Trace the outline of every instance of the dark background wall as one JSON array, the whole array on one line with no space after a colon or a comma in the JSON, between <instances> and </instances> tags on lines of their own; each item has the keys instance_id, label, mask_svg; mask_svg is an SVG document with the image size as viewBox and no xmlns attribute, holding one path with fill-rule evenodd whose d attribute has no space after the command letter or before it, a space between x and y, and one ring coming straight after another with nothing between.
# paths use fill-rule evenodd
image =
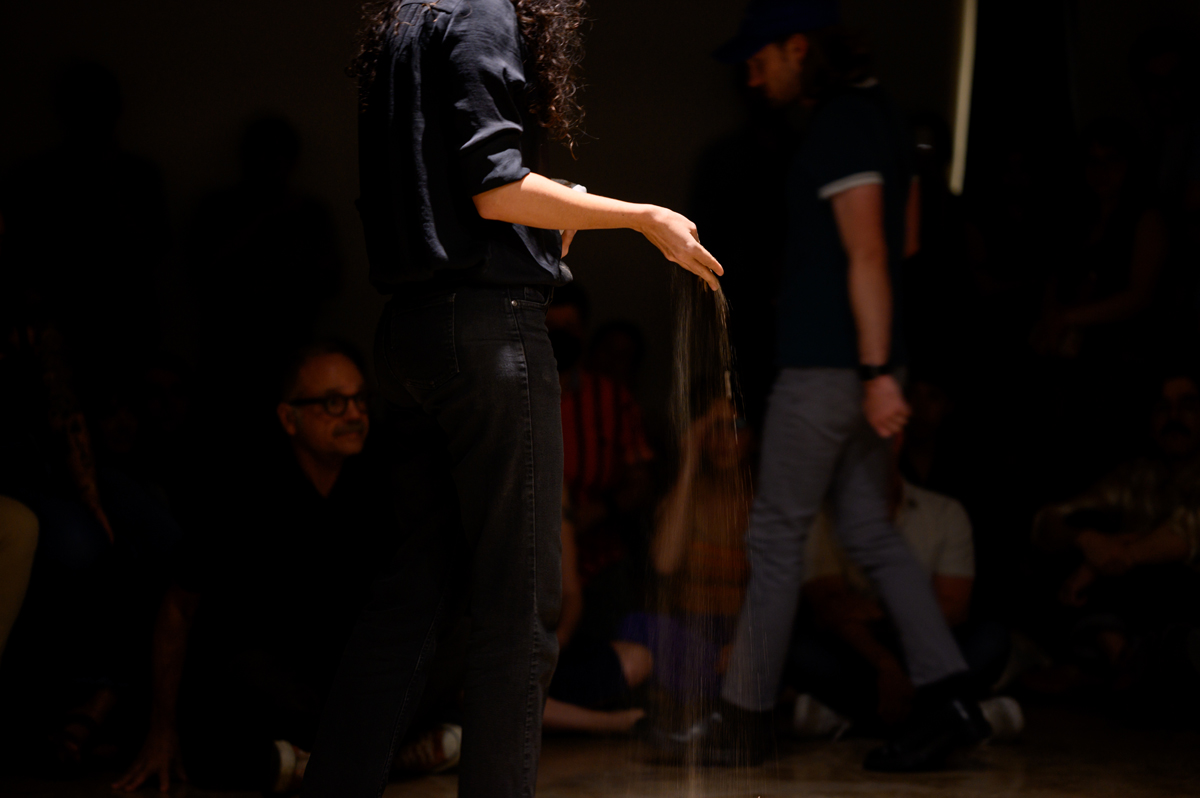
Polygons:
<instances>
[{"instance_id":1,"label":"dark background wall","mask_svg":"<svg viewBox=\"0 0 1200 798\"><path fill-rule=\"evenodd\" d=\"M322 327L368 344L381 300L365 283L366 265L352 203L357 191L354 88L342 71L352 54L359 4L354 0L207 0L192 3L133 0L100 3L65 0L55 3L0 4L0 170L50 144L57 136L48 97L53 73L69 57L90 57L114 69L124 85L127 109L120 136L127 148L154 159L163 170L175 229L186 223L199 196L236 178L236 139L245 120L267 112L285 115L297 125L304 143L298 184L327 203L334 214L347 274L343 290L329 308ZM562 153L553 160L553 176L570 177L598 193L685 209L694 161L707 146L737 127L741 116L729 71L707 55L735 28L744 4L713 0L648 3L643 0L594 0L586 71L589 138L575 162ZM875 47L882 78L907 110L930 109L950 117L957 48L958 0L844 0L846 17ZM642 389L650 405L659 405L668 384L670 324L666 267L648 245L631 232L589 233L579 238L569 263L593 294L596 322L623 317L641 324L651 343ZM1077 101L1080 115L1132 114L1133 92L1125 73L1125 51L1134 36L1165 13L1196 16L1196 0L1091 0L1078 4ZM1066 7L1054 2L1010 3L982 0L981 25L1046 31L1037 47L1062 47ZM159 285L168 344L186 352L196 331L179 309L185 287L177 261L164 268ZM1010 117L1021 101L1021 87L1008 85L1000 95L976 100L991 104L992 117ZM1042 57L993 41L996 63Z\"/></svg>"}]
</instances>

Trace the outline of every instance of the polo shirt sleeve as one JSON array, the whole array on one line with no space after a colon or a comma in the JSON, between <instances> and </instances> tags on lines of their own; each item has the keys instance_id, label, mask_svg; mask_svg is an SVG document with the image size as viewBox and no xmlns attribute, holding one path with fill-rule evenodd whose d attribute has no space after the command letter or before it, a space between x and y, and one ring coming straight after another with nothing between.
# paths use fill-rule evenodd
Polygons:
<instances>
[{"instance_id":1,"label":"polo shirt sleeve","mask_svg":"<svg viewBox=\"0 0 1200 798\"><path fill-rule=\"evenodd\" d=\"M810 136L810 146L806 148L804 168L811 174L817 187L818 198L825 201L847 190L865 185L884 184L885 155L878 132L865 116L859 113L845 100L830 105L814 123Z\"/></svg>"},{"instance_id":2,"label":"polo shirt sleeve","mask_svg":"<svg viewBox=\"0 0 1200 798\"><path fill-rule=\"evenodd\" d=\"M968 516L963 506L958 501L947 498L940 514L939 522L942 544L938 557L933 569L934 575L971 578L975 577L975 560L972 527Z\"/></svg>"},{"instance_id":3,"label":"polo shirt sleeve","mask_svg":"<svg viewBox=\"0 0 1200 798\"><path fill-rule=\"evenodd\" d=\"M471 196L520 180L531 171L524 164L521 146L524 127L521 100L526 88L519 29L514 9L508 0L486 0L482 2L462 3L453 13L444 38L448 62L448 91L452 105L451 151L457 151L458 169L464 186Z\"/></svg>"}]
</instances>

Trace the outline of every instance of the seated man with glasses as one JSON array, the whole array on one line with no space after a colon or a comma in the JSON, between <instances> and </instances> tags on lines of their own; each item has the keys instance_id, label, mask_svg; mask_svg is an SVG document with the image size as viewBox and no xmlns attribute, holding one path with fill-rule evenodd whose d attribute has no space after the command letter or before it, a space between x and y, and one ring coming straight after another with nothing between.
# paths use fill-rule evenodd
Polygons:
<instances>
[{"instance_id":1,"label":"seated man with glasses","mask_svg":"<svg viewBox=\"0 0 1200 798\"><path fill-rule=\"evenodd\" d=\"M387 472L365 447L371 424L364 376L354 352L338 344L321 344L298 352L287 368L276 412L282 432L264 454L244 440L223 446L228 467L212 475L193 511L183 561L159 611L152 656L154 691L149 733L138 760L115 786L132 792L149 778L165 790L172 779L190 777L205 786L285 792L298 788L326 693L345 642L379 564L386 564L397 550L399 532L388 503ZM244 412L267 418L267 408L245 407Z\"/></svg>"}]
</instances>

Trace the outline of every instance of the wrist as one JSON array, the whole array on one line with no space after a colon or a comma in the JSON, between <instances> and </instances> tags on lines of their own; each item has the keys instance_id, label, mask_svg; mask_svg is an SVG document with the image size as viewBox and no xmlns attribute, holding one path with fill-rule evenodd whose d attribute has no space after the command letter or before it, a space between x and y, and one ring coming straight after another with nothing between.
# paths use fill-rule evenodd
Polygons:
<instances>
[{"instance_id":1,"label":"wrist","mask_svg":"<svg viewBox=\"0 0 1200 798\"><path fill-rule=\"evenodd\" d=\"M654 224L656 217L656 213L659 209L655 205L635 203L630 205L632 217L630 227L634 230L644 235Z\"/></svg>"},{"instance_id":2,"label":"wrist","mask_svg":"<svg viewBox=\"0 0 1200 798\"><path fill-rule=\"evenodd\" d=\"M894 370L890 363L884 363L882 364L860 364L857 368L857 373L860 380L864 383L870 383L882 377L890 376Z\"/></svg>"}]
</instances>

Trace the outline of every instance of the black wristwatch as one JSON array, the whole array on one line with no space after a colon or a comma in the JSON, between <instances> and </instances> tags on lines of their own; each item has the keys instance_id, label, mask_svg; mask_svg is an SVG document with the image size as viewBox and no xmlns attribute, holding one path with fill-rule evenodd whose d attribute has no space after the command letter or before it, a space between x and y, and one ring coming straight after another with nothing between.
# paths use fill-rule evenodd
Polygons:
<instances>
[{"instance_id":1,"label":"black wristwatch","mask_svg":"<svg viewBox=\"0 0 1200 798\"><path fill-rule=\"evenodd\" d=\"M859 377L862 382L866 382L877 378L881 376L890 375L893 370L891 364L875 365L860 365L856 368Z\"/></svg>"}]
</instances>

